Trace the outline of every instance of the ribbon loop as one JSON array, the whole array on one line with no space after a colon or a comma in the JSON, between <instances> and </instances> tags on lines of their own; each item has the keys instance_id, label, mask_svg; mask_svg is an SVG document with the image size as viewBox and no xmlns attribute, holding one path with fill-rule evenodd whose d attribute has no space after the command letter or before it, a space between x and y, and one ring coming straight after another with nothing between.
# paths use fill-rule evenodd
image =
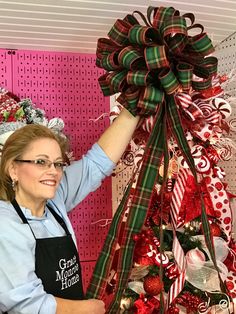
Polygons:
<instances>
[{"instance_id":1,"label":"ribbon loop","mask_svg":"<svg viewBox=\"0 0 236 314\"><path fill-rule=\"evenodd\" d=\"M161 44L162 42L160 34L157 30L151 27L146 27L139 25L135 25L130 29L129 34L129 39L130 43L134 44L143 45L151 45L154 43L159 43Z\"/></svg>"},{"instance_id":2,"label":"ribbon loop","mask_svg":"<svg viewBox=\"0 0 236 314\"><path fill-rule=\"evenodd\" d=\"M164 45L161 46L147 47L144 52L145 56L146 63L149 70L166 67L169 67L169 62L167 58Z\"/></svg>"},{"instance_id":3,"label":"ribbon loop","mask_svg":"<svg viewBox=\"0 0 236 314\"><path fill-rule=\"evenodd\" d=\"M161 33L164 38L169 35L172 36L176 34L182 34L183 36L187 36L187 27L185 18L184 18L180 16L175 16L169 19L166 19L163 23L161 27Z\"/></svg>"},{"instance_id":4,"label":"ribbon loop","mask_svg":"<svg viewBox=\"0 0 236 314\"><path fill-rule=\"evenodd\" d=\"M210 39L206 33L203 33L199 34L189 38L189 40L188 51L193 54L199 54L203 56L204 56L208 55L214 51L211 40Z\"/></svg>"},{"instance_id":5,"label":"ribbon loop","mask_svg":"<svg viewBox=\"0 0 236 314\"><path fill-rule=\"evenodd\" d=\"M151 6L149 10L149 7L147 13L149 18L153 11L154 11L153 21L152 23L153 27L157 29L161 28L162 25L164 21L170 19L172 16L179 15L179 11L176 10L172 7L160 7L158 8L152 7Z\"/></svg>"},{"instance_id":6,"label":"ribbon loop","mask_svg":"<svg viewBox=\"0 0 236 314\"><path fill-rule=\"evenodd\" d=\"M191 88L192 82L193 70L193 66L190 64L184 62L180 62L177 66L177 71L178 69L177 76L179 81L182 86L182 89L185 91L189 90Z\"/></svg>"},{"instance_id":7,"label":"ribbon loop","mask_svg":"<svg viewBox=\"0 0 236 314\"><path fill-rule=\"evenodd\" d=\"M143 56L139 51L135 49L131 46L128 46L121 50L121 51L118 56L118 61L124 68L129 69L135 69L139 66L145 65L145 62Z\"/></svg>"},{"instance_id":8,"label":"ribbon loop","mask_svg":"<svg viewBox=\"0 0 236 314\"><path fill-rule=\"evenodd\" d=\"M142 86L146 86L147 85L153 81L153 74L151 71L147 72L144 70L137 70L135 71L129 71L127 75L127 83L130 85Z\"/></svg>"},{"instance_id":9,"label":"ribbon loop","mask_svg":"<svg viewBox=\"0 0 236 314\"><path fill-rule=\"evenodd\" d=\"M179 87L180 89L180 85L176 77L170 68L164 68L159 75L159 78L164 89L167 95L168 94L173 94Z\"/></svg>"},{"instance_id":10,"label":"ribbon loop","mask_svg":"<svg viewBox=\"0 0 236 314\"><path fill-rule=\"evenodd\" d=\"M101 60L100 64L104 69L108 71L120 69L122 67L119 64L118 59L119 51L113 51L111 54L104 56Z\"/></svg>"},{"instance_id":11,"label":"ribbon loop","mask_svg":"<svg viewBox=\"0 0 236 314\"><path fill-rule=\"evenodd\" d=\"M118 19L115 23L111 29L108 34L108 37L116 44L120 46L124 46L128 44L129 43L128 34L131 26L127 21Z\"/></svg>"}]
</instances>

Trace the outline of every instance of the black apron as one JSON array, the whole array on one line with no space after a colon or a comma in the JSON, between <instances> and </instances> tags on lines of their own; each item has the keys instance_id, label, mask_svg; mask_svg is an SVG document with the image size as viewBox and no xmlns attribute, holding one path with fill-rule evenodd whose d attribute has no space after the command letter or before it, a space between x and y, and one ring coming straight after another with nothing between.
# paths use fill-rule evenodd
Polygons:
<instances>
[{"instance_id":1,"label":"black apron","mask_svg":"<svg viewBox=\"0 0 236 314\"><path fill-rule=\"evenodd\" d=\"M48 208L57 221L66 232L65 236L49 238L36 238L32 229L16 200L12 200L12 204L16 211L24 223L28 224L36 241L35 256L35 272L42 281L45 291L53 296L65 299L78 300L84 299L83 287L82 285L81 268L78 253L71 235L64 221L52 208L47 205Z\"/></svg>"}]
</instances>

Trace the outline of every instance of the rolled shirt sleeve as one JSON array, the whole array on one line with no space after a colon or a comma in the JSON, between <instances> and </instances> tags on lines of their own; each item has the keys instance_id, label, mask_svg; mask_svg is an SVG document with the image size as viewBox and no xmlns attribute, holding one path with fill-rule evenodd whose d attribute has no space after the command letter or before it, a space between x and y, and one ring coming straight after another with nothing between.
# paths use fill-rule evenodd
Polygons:
<instances>
[{"instance_id":1,"label":"rolled shirt sleeve","mask_svg":"<svg viewBox=\"0 0 236 314\"><path fill-rule=\"evenodd\" d=\"M72 209L82 201L90 192L94 191L101 185L102 181L105 177L110 175L115 167L115 163L109 159L109 158L102 149L96 142L89 151L78 161L74 162L69 166L66 169L60 185L58 189L56 197L54 202L57 202L56 198L61 198L65 204L68 211Z\"/></svg>"}]
</instances>

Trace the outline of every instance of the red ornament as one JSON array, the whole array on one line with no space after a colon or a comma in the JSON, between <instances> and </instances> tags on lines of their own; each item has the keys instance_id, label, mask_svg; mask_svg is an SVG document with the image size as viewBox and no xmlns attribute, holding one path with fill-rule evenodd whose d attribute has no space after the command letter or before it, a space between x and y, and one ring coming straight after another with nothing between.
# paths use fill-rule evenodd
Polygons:
<instances>
[{"instance_id":1,"label":"red ornament","mask_svg":"<svg viewBox=\"0 0 236 314\"><path fill-rule=\"evenodd\" d=\"M216 236L214 237L218 237L222 235L222 231L220 227L217 223L213 222L212 223L208 217L209 220L211 233L213 237ZM201 231L203 234L203 228L201 223Z\"/></svg>"},{"instance_id":2,"label":"red ornament","mask_svg":"<svg viewBox=\"0 0 236 314\"><path fill-rule=\"evenodd\" d=\"M160 277L156 275L154 276L149 275L144 278L144 282L143 287L144 285L144 290L145 290L147 294L154 296L159 295L163 288L163 282L161 282Z\"/></svg>"}]
</instances>

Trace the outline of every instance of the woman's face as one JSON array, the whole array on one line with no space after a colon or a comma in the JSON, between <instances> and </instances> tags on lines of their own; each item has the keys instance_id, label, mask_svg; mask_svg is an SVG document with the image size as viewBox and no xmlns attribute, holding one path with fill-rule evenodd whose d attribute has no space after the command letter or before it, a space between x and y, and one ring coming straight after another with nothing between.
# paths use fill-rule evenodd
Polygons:
<instances>
[{"instance_id":1,"label":"woman's face","mask_svg":"<svg viewBox=\"0 0 236 314\"><path fill-rule=\"evenodd\" d=\"M36 206L55 196L55 193L60 181L63 173L62 169L58 168L54 164L50 164L47 166L42 166L43 161L47 160L51 162L63 162L62 155L59 144L55 140L48 138L42 138L32 142L20 158L21 161L14 161L9 170L11 178L17 181L16 194L16 198L19 203L24 206L30 208L34 205ZM23 162L26 161L30 161L33 160L37 160L38 164L31 162Z\"/></svg>"}]
</instances>

